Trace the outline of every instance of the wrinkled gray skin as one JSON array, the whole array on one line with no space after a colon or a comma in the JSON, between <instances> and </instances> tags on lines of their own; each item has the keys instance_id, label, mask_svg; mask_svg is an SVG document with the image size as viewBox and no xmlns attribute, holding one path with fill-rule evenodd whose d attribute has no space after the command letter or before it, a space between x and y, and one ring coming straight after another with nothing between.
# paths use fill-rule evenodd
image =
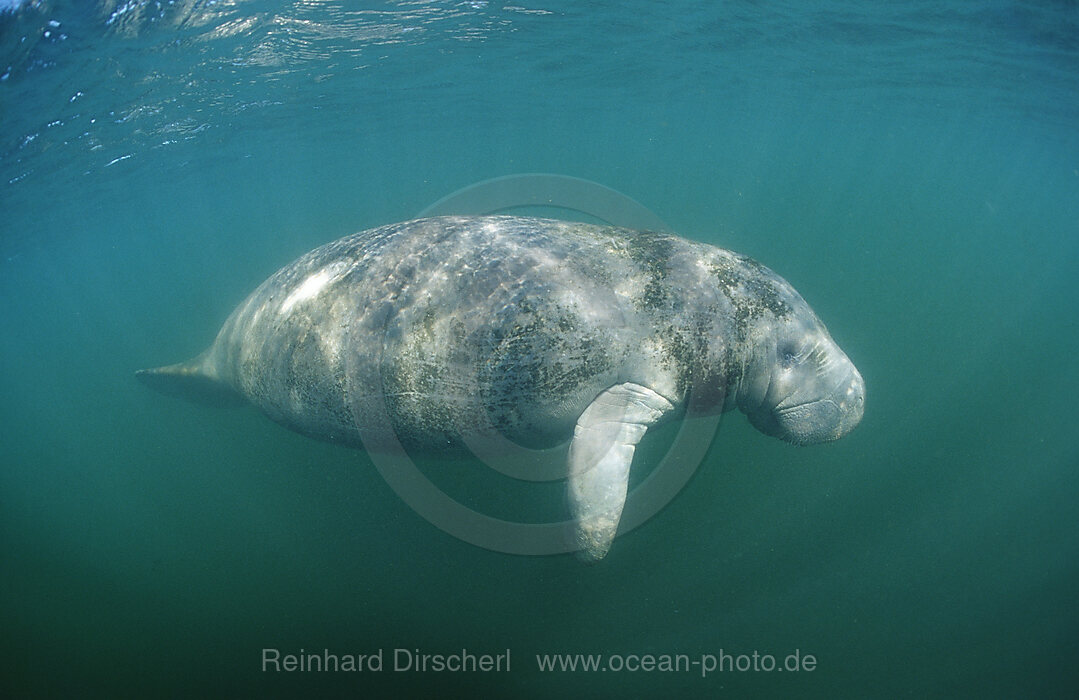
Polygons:
<instances>
[{"instance_id":1,"label":"wrinkled gray skin","mask_svg":"<svg viewBox=\"0 0 1079 700\"><path fill-rule=\"evenodd\" d=\"M579 417L601 392L625 382L652 390L676 408L665 415L716 413L737 406L760 431L799 445L837 439L855 427L863 415L864 381L810 308L786 281L750 258L671 235L543 219L498 216L427 218L375 228L319 247L274 274L231 314L211 347L192 362L139 372L140 378L166 392L221 398L239 394L286 427L328 441L381 449L387 411L394 435L408 448L438 452L457 448L494 430L528 448L551 446L570 440Z\"/></svg>"}]
</instances>

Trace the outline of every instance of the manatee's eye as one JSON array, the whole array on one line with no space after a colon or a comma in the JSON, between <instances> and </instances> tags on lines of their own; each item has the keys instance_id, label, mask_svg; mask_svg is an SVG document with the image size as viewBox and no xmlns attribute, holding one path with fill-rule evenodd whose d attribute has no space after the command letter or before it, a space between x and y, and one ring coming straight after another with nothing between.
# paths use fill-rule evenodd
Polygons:
<instances>
[{"instance_id":1,"label":"manatee's eye","mask_svg":"<svg viewBox=\"0 0 1079 700\"><path fill-rule=\"evenodd\" d=\"M786 342L781 344L777 349L777 358L780 365L783 369L790 369L800 362L799 349L792 343Z\"/></svg>"},{"instance_id":2,"label":"manatee's eye","mask_svg":"<svg viewBox=\"0 0 1079 700\"><path fill-rule=\"evenodd\" d=\"M777 347L777 361L781 368L786 369L791 369L803 364L813 353L815 346L811 345L808 341L781 340Z\"/></svg>"}]
</instances>

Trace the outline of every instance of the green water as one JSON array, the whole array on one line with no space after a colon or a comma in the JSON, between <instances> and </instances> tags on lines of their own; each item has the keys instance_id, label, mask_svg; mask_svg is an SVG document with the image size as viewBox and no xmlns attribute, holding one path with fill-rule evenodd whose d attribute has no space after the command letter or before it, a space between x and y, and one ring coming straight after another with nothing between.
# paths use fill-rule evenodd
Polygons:
<instances>
[{"instance_id":1,"label":"green water","mask_svg":"<svg viewBox=\"0 0 1079 700\"><path fill-rule=\"evenodd\" d=\"M812 3L387 3L361 10L327 2L32 3L0 17L0 696L483 694L489 696L1069 697L1076 690L1079 643L1079 441L1073 400L1079 387L1076 263L1079 256L1079 12L1071 2L908 3L890 9L836 0ZM215 410L156 395L134 381L134 370L189 358L207 346L230 311L271 272L315 246L360 229L410 218L443 196L488 178L536 171L585 178L632 196L684 236L746 253L775 269L804 295L867 380L864 423L838 443L799 449L760 435L738 413L727 416L694 479L659 515L620 539L602 563L585 567L569 555L533 557L500 554L456 540L418 516L391 491L365 454L296 436L249 409ZM536 654L787 655L797 650L817 659L812 672L540 672ZM263 672L264 649L386 655L381 673ZM394 649L512 655L509 672L393 671ZM467 464L452 466L468 486L497 490L500 478ZM638 457L662 453L663 432ZM560 504L550 484L537 497Z\"/></svg>"}]
</instances>

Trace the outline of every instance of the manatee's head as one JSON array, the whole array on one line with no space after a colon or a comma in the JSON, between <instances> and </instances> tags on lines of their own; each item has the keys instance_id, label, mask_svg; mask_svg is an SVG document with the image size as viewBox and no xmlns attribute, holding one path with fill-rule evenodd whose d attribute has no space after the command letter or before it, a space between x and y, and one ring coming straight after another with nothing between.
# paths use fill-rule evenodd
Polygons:
<instances>
[{"instance_id":1,"label":"manatee's head","mask_svg":"<svg viewBox=\"0 0 1079 700\"><path fill-rule=\"evenodd\" d=\"M752 344L745 357L737 395L738 405L757 429L764 433L798 445L812 444L838 439L857 426L863 415L865 396L864 380L853 364L833 340L823 324L790 285L777 278L776 285L785 298L784 308L759 319L750 338Z\"/></svg>"}]
</instances>

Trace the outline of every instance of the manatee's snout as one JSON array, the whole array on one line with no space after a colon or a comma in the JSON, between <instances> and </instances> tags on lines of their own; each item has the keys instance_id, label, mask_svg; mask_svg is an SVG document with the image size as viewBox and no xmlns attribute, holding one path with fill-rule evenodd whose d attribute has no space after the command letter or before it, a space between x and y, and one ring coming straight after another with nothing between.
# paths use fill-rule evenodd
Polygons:
<instances>
[{"instance_id":1,"label":"manatee's snout","mask_svg":"<svg viewBox=\"0 0 1079 700\"><path fill-rule=\"evenodd\" d=\"M839 439L855 428L860 421L864 412L865 392L864 381L857 369L848 360L849 370L846 377L826 396L801 402L795 395L778 404L772 413L778 430L777 436L795 444L806 445Z\"/></svg>"},{"instance_id":2,"label":"manatee's snout","mask_svg":"<svg viewBox=\"0 0 1079 700\"><path fill-rule=\"evenodd\" d=\"M759 397L744 409L750 421L761 432L797 445L807 445L839 439L851 431L860 421L864 412L865 384L861 375L850 360L822 328L808 331L801 329L792 337L782 337L764 358L768 371L759 373L758 393L749 392L749 398Z\"/></svg>"}]
</instances>

